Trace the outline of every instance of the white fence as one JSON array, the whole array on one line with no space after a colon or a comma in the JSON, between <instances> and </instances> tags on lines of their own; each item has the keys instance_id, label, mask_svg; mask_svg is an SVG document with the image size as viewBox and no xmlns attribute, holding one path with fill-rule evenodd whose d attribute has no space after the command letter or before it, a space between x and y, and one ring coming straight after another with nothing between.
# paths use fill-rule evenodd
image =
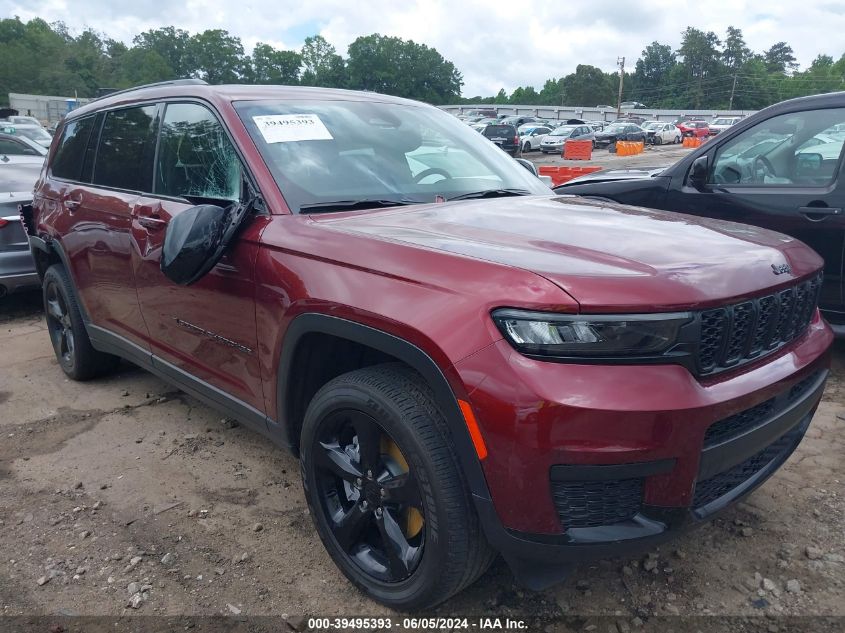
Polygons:
<instances>
[{"instance_id":1,"label":"white fence","mask_svg":"<svg viewBox=\"0 0 845 633\"><path fill-rule=\"evenodd\" d=\"M56 96L22 94L16 93L9 93L9 100L10 108L17 110L20 115L33 116L45 124L59 121L63 115L92 100L85 98L76 98Z\"/></svg>"},{"instance_id":2,"label":"white fence","mask_svg":"<svg viewBox=\"0 0 845 633\"><path fill-rule=\"evenodd\" d=\"M505 105L484 104L474 105L446 105L438 107L456 115L475 109L494 109L498 114L521 115L534 116L539 118L563 120L575 118L585 120L614 121L617 117L617 111L616 107L608 108L569 106ZM629 114L643 117L650 120L657 120L671 122L681 116L699 116L708 120L717 116L748 116L756 112L752 110L694 110L668 109L622 109L623 114Z\"/></svg>"}]
</instances>

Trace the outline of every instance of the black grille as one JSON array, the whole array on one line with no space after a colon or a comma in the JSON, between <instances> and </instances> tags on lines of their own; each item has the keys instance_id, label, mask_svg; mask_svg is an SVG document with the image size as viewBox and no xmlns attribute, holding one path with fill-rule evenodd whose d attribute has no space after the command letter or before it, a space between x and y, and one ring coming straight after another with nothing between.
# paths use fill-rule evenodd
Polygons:
<instances>
[{"instance_id":1,"label":"black grille","mask_svg":"<svg viewBox=\"0 0 845 633\"><path fill-rule=\"evenodd\" d=\"M552 497L558 515L564 528L593 527L623 522L633 517L640 510L643 494L643 479L626 479L624 480L597 481L551 482Z\"/></svg>"},{"instance_id":2,"label":"black grille","mask_svg":"<svg viewBox=\"0 0 845 633\"><path fill-rule=\"evenodd\" d=\"M726 307L703 311L700 315L701 331L698 349L698 364L700 375L713 374L731 368L777 349L793 340L803 333L809 324L817 304L822 280L820 274L795 286L764 297Z\"/></svg>"},{"instance_id":3,"label":"black grille","mask_svg":"<svg viewBox=\"0 0 845 633\"><path fill-rule=\"evenodd\" d=\"M773 398L758 405L719 421L708 427L705 435L704 444L706 448L742 434L746 431L756 427L772 414L775 408L775 399Z\"/></svg>"},{"instance_id":4,"label":"black grille","mask_svg":"<svg viewBox=\"0 0 845 633\"><path fill-rule=\"evenodd\" d=\"M700 508L722 497L747 481L775 460L781 461L786 458L796 446L801 437L803 431L800 427L783 436L761 451L737 465L729 469L704 480L698 481L695 488L693 502L694 508Z\"/></svg>"},{"instance_id":5,"label":"black grille","mask_svg":"<svg viewBox=\"0 0 845 633\"><path fill-rule=\"evenodd\" d=\"M814 372L792 386L788 391L750 408L714 423L705 431L704 447L708 448L743 434L761 425L777 411L781 411L805 394L810 387L818 380L820 372Z\"/></svg>"}]
</instances>

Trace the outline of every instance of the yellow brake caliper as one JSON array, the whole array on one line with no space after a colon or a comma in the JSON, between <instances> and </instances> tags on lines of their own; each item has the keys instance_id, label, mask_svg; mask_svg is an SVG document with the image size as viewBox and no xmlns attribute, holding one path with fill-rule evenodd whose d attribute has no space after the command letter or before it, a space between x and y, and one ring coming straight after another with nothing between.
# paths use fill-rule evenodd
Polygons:
<instances>
[{"instance_id":1,"label":"yellow brake caliper","mask_svg":"<svg viewBox=\"0 0 845 633\"><path fill-rule=\"evenodd\" d=\"M409 472L409 466L398 446L388 435L382 435L381 442L381 453L389 456L402 468L403 472ZM409 507L405 513L405 537L412 538L419 534L422 529L424 522L423 516L417 508L413 507Z\"/></svg>"}]
</instances>

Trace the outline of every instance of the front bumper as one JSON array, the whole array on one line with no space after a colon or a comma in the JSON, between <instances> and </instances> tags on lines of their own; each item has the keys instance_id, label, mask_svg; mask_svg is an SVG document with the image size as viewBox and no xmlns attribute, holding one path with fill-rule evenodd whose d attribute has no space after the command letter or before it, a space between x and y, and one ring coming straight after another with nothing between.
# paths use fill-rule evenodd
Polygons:
<instances>
[{"instance_id":1,"label":"front bumper","mask_svg":"<svg viewBox=\"0 0 845 633\"><path fill-rule=\"evenodd\" d=\"M502 553L518 577L529 586L540 587L558 580L561 572L579 561L630 554L649 548L706 519L756 488L778 469L798 445L819 402L827 378L832 332L817 315L805 334L783 350L731 376L698 382L684 367L579 365L535 361L522 356L503 340L456 365L460 374L478 381L469 394L490 453L483 465L492 500L476 498L476 507L490 544Z\"/></svg>"}]
</instances>

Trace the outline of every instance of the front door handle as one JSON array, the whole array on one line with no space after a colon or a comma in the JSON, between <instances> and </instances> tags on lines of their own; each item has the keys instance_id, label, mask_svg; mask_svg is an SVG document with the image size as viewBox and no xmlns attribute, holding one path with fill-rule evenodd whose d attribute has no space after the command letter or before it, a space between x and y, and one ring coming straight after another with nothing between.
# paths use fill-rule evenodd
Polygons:
<instances>
[{"instance_id":1,"label":"front door handle","mask_svg":"<svg viewBox=\"0 0 845 633\"><path fill-rule=\"evenodd\" d=\"M842 208L824 207L801 207L797 210L809 221L814 222L820 222L825 220L828 216L837 215L842 215Z\"/></svg>"},{"instance_id":2,"label":"front door handle","mask_svg":"<svg viewBox=\"0 0 845 633\"><path fill-rule=\"evenodd\" d=\"M80 205L81 201L67 198L63 201L64 205L68 210L72 212L76 210Z\"/></svg>"},{"instance_id":3,"label":"front door handle","mask_svg":"<svg viewBox=\"0 0 845 633\"><path fill-rule=\"evenodd\" d=\"M153 216L140 216L137 218L140 225L150 230L159 230L163 228L167 225L166 221L160 218Z\"/></svg>"}]
</instances>

